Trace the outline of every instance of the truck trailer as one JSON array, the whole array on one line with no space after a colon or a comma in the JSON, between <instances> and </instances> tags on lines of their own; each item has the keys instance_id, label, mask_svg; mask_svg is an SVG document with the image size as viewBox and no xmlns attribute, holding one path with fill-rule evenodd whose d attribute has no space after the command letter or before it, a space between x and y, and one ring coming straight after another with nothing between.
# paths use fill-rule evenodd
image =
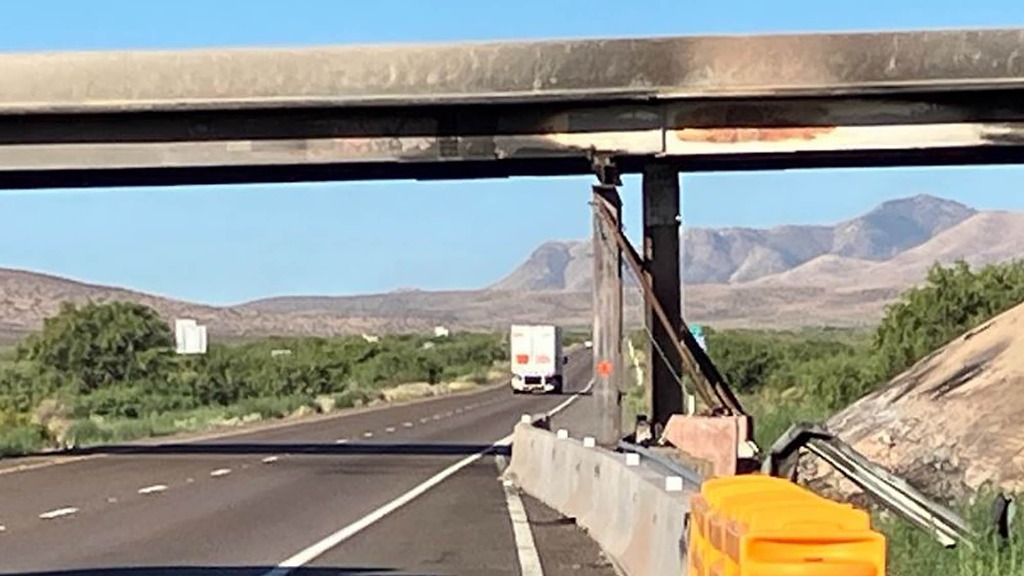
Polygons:
<instances>
[{"instance_id":1,"label":"truck trailer","mask_svg":"<svg viewBox=\"0 0 1024 576\"><path fill-rule=\"evenodd\" d=\"M562 335L562 328L551 325L512 325L510 334L511 386L514 394L537 392L561 394L563 390L563 367L567 362L567 357L563 356Z\"/></svg>"}]
</instances>

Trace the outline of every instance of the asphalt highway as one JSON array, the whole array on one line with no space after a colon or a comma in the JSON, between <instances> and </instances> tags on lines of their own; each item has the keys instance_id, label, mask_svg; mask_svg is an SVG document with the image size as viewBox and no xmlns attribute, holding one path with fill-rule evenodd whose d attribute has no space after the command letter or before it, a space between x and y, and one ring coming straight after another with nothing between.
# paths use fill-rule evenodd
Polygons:
<instances>
[{"instance_id":1,"label":"asphalt highway","mask_svg":"<svg viewBox=\"0 0 1024 576\"><path fill-rule=\"evenodd\" d=\"M504 387L197 441L111 447L89 451L65 463L25 469L0 468L0 574L188 574L274 575L297 574L485 574L537 576L614 575L595 545L575 525L499 481L499 472L507 459L509 434L522 414L557 410L564 421L588 413L589 396L517 396ZM592 373L588 351L576 351L566 367L567 380L580 389Z\"/></svg>"}]
</instances>

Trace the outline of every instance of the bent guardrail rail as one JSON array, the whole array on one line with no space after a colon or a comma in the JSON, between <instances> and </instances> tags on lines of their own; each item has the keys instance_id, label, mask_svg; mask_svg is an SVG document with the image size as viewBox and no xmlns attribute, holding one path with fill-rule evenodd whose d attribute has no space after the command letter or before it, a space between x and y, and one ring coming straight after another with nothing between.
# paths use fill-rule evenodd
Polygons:
<instances>
[{"instance_id":1,"label":"bent guardrail rail","mask_svg":"<svg viewBox=\"0 0 1024 576\"><path fill-rule=\"evenodd\" d=\"M902 479L897 477L878 465L871 462L853 448L817 424L799 423L793 425L775 442L761 470L766 474L783 477L791 476L800 449L804 448L825 461L892 512L932 535L944 546L953 548L958 542L970 546L973 539L971 529L965 520L949 508L933 501Z\"/></svg>"}]
</instances>

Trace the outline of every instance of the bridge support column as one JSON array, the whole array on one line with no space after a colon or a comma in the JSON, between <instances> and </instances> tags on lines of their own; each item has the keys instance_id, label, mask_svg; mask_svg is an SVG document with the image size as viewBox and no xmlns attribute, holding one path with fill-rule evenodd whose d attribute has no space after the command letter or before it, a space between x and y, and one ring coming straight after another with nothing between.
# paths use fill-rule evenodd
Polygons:
<instances>
[{"instance_id":1,"label":"bridge support column","mask_svg":"<svg viewBox=\"0 0 1024 576\"><path fill-rule=\"evenodd\" d=\"M647 352L648 363L647 382L653 425L664 427L671 416L683 412L684 397L682 388L675 375L682 376L682 360L674 341L681 328L680 219L680 193L679 174L676 167L662 162L651 162L644 167L642 184L644 241L643 246L644 269L653 289L653 296L660 304L673 325L674 333L667 332L657 318L651 304L646 304L646 326L652 337Z\"/></svg>"},{"instance_id":2,"label":"bridge support column","mask_svg":"<svg viewBox=\"0 0 1024 576\"><path fill-rule=\"evenodd\" d=\"M615 446L622 437L621 383L625 372L622 362L623 328L622 313L623 304L622 271L623 260L621 250L616 243L613 230L607 230L599 211L605 210L612 215L616 227L621 230L622 203L615 185L600 184L593 186L592 202L593 210L593 252L594 270L593 299L594 321L593 325L594 385L593 392L598 412L594 435L597 442L605 446Z\"/></svg>"}]
</instances>

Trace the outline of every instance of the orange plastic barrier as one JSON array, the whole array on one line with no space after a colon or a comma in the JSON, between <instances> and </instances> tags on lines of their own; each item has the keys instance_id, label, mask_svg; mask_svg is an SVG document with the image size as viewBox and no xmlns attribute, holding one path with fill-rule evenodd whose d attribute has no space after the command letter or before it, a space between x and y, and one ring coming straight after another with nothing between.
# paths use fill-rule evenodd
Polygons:
<instances>
[{"instance_id":1,"label":"orange plastic barrier","mask_svg":"<svg viewBox=\"0 0 1024 576\"><path fill-rule=\"evenodd\" d=\"M869 514L850 505L830 501L786 480L760 475L747 475L712 479L705 482L700 493L691 498L688 556L689 573L695 576L885 576L885 537L871 529Z\"/></svg>"}]
</instances>

